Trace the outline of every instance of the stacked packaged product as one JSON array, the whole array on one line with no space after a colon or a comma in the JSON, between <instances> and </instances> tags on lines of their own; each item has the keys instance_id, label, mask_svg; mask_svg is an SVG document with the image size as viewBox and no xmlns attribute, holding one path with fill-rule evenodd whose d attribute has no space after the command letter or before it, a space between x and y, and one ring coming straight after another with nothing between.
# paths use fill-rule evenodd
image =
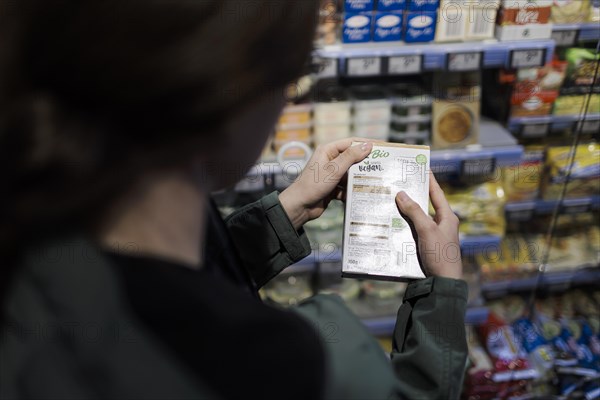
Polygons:
<instances>
[{"instance_id":1,"label":"stacked packaged product","mask_svg":"<svg viewBox=\"0 0 600 400\"><path fill-rule=\"evenodd\" d=\"M597 265L600 260L598 251L599 247L600 229L595 226L589 226L584 228L564 230L553 237L548 250L546 234L537 233L525 234L509 234L501 242L500 246L488 246L483 253L477 254L477 262L480 268L482 281L487 282L502 281L529 277L537 273L540 264L545 263L547 272L573 271L583 267Z\"/></svg>"},{"instance_id":2,"label":"stacked packaged product","mask_svg":"<svg viewBox=\"0 0 600 400\"><path fill-rule=\"evenodd\" d=\"M351 43L404 41L408 43L427 42L433 41L434 37L437 18L437 10L439 6L439 0L344 0L344 20L342 30L342 42Z\"/></svg>"},{"instance_id":3,"label":"stacked packaged product","mask_svg":"<svg viewBox=\"0 0 600 400\"><path fill-rule=\"evenodd\" d=\"M490 181L479 184L464 186L458 186L455 184L441 184L447 199L452 209L460 219L460 224L459 231L462 236L480 236L485 235L504 236L506 225L504 213L505 199L504 191L501 183L497 181Z\"/></svg>"},{"instance_id":4,"label":"stacked packaged product","mask_svg":"<svg viewBox=\"0 0 600 400\"><path fill-rule=\"evenodd\" d=\"M481 75L479 71L474 72L452 73L437 73L434 77L434 98L432 106L432 145L434 149L462 148L479 142L479 125L481 109Z\"/></svg>"},{"instance_id":5,"label":"stacked packaged product","mask_svg":"<svg viewBox=\"0 0 600 400\"><path fill-rule=\"evenodd\" d=\"M571 24L591 22L596 22L600 21L600 2L596 0L561 0L559 1L554 1L552 5L551 22L555 24Z\"/></svg>"},{"instance_id":6,"label":"stacked packaged product","mask_svg":"<svg viewBox=\"0 0 600 400\"><path fill-rule=\"evenodd\" d=\"M574 290L560 296L538 299L532 309L522 297L512 296L489 304L490 313L486 322L477 328L467 327L467 332L470 364L466 377L463 398L476 400L518 398L526 395L530 398L547 398L554 395L593 399L599 397L600 357L600 292L592 290Z\"/></svg>"},{"instance_id":7,"label":"stacked packaged product","mask_svg":"<svg viewBox=\"0 0 600 400\"><path fill-rule=\"evenodd\" d=\"M496 39L503 41L520 40L547 39L551 37L552 31L552 25L550 22L550 18L553 0L502 0L500 10L498 16L496 30Z\"/></svg>"},{"instance_id":8,"label":"stacked packaged product","mask_svg":"<svg viewBox=\"0 0 600 400\"><path fill-rule=\"evenodd\" d=\"M588 114L600 114L600 74L598 70L600 62L600 54L596 54L595 49L579 48L567 48L557 54L567 63L566 78L564 84L561 89L560 95L556 100L553 111L554 115L579 115L585 112ZM590 85L593 87L590 94Z\"/></svg>"},{"instance_id":9,"label":"stacked packaged product","mask_svg":"<svg viewBox=\"0 0 600 400\"><path fill-rule=\"evenodd\" d=\"M497 11L500 5L500 0L483 0L479 1L465 0L442 0L438 12L438 24L436 29L435 42L444 42L480 40L490 39L494 37L494 32L497 14Z\"/></svg>"}]
</instances>

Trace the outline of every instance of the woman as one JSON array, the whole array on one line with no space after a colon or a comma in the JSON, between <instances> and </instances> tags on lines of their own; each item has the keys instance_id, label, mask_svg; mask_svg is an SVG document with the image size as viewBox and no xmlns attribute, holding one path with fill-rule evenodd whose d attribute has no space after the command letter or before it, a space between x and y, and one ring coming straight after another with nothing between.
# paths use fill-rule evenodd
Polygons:
<instances>
[{"instance_id":1,"label":"woman","mask_svg":"<svg viewBox=\"0 0 600 400\"><path fill-rule=\"evenodd\" d=\"M281 194L274 193L238 211L223 224L208 200L210 192L236 183L257 158L283 106L285 86L298 76L310 51L318 1L273 2L161 0L77 1L22 0L6 4L0 15L0 153L5 190L1 205L2 309L3 325L0 358L0 398L398 398L458 398L465 361L464 314L467 295L460 260L439 260L433 252L421 251L423 266L432 277L410 285L399 313L391 365L358 321L335 297L318 296L292 312L267 307L258 300L255 290L310 250L301 225L320 216L331 198L343 196L338 186L348 168L370 154L370 143L350 147L351 139L318 148L309 164L317 174L305 174ZM457 221L434 178L430 195L437 214L434 221L402 192L397 197L398 208L414 225L422 251L428 244L457 245ZM332 321L339 329L336 341L325 341L313 328ZM335 179L324 180L334 166Z\"/></svg>"}]
</instances>

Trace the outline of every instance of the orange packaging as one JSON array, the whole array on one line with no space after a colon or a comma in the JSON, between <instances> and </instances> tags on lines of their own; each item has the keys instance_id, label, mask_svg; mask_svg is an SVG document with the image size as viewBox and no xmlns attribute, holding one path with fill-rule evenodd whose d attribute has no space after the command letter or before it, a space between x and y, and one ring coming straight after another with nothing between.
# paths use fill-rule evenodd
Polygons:
<instances>
[{"instance_id":1,"label":"orange packaging","mask_svg":"<svg viewBox=\"0 0 600 400\"><path fill-rule=\"evenodd\" d=\"M540 91L536 92L514 92L511 101L511 117L536 116L541 116L551 114L553 104L558 96L558 91Z\"/></svg>"},{"instance_id":2,"label":"orange packaging","mask_svg":"<svg viewBox=\"0 0 600 400\"><path fill-rule=\"evenodd\" d=\"M497 23L500 25L515 25L538 24L546 24L549 22L551 13L551 7L542 7L528 6L523 8L513 9L504 8L500 10Z\"/></svg>"}]
</instances>

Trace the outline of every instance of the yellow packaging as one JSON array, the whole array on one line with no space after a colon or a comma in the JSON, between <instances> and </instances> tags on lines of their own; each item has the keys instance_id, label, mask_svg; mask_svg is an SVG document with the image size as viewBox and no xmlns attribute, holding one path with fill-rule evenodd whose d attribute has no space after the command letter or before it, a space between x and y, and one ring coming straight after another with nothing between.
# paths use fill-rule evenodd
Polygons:
<instances>
[{"instance_id":1,"label":"yellow packaging","mask_svg":"<svg viewBox=\"0 0 600 400\"><path fill-rule=\"evenodd\" d=\"M520 164L502 168L502 180L507 201L511 202L522 201L530 201L536 199L538 196L543 174L544 166L544 146L527 146L524 151L523 160Z\"/></svg>"},{"instance_id":2,"label":"yellow packaging","mask_svg":"<svg viewBox=\"0 0 600 400\"><path fill-rule=\"evenodd\" d=\"M486 183L464 187L455 187L444 185L444 191L453 211L458 215L461 221L459 230L462 235L472 236L483 235L496 235L500 236L504 235L505 228L506 224L504 214L505 195L502 185L498 182L486 182Z\"/></svg>"},{"instance_id":3,"label":"yellow packaging","mask_svg":"<svg viewBox=\"0 0 600 400\"><path fill-rule=\"evenodd\" d=\"M566 197L583 197L600 194L600 145L592 143L578 146L575 153L574 163L571 172L571 178L567 185ZM563 146L565 147L552 147L547 151L546 170L546 174L542 190L544 199L551 200L559 198L566 182L566 177L569 170L569 164L572 154L571 147Z\"/></svg>"},{"instance_id":4,"label":"yellow packaging","mask_svg":"<svg viewBox=\"0 0 600 400\"><path fill-rule=\"evenodd\" d=\"M554 0L551 12L551 22L557 24L570 24L587 22L590 18L591 6L589 0Z\"/></svg>"},{"instance_id":5,"label":"yellow packaging","mask_svg":"<svg viewBox=\"0 0 600 400\"><path fill-rule=\"evenodd\" d=\"M584 111L587 103L588 114L596 114L600 113L600 94L594 94L590 95L571 95L559 96L554 103L554 109L553 113L556 115L579 115ZM587 101L589 97L589 104Z\"/></svg>"}]
</instances>

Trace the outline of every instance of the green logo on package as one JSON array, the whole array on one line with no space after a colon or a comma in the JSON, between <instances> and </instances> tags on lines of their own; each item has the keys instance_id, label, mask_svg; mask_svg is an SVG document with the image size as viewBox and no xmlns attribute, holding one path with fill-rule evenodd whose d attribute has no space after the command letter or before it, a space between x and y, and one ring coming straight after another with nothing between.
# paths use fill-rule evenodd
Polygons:
<instances>
[{"instance_id":1,"label":"green logo on package","mask_svg":"<svg viewBox=\"0 0 600 400\"><path fill-rule=\"evenodd\" d=\"M382 150L373 150L370 155L366 158L378 159L376 158L385 158L389 157L390 153Z\"/></svg>"},{"instance_id":2,"label":"green logo on package","mask_svg":"<svg viewBox=\"0 0 600 400\"><path fill-rule=\"evenodd\" d=\"M421 154L416 156L416 162L421 165L425 165L427 162L427 157L425 155Z\"/></svg>"},{"instance_id":3,"label":"green logo on package","mask_svg":"<svg viewBox=\"0 0 600 400\"><path fill-rule=\"evenodd\" d=\"M402 219L398 218L393 218L392 221L392 228L403 228L405 225L404 221Z\"/></svg>"}]
</instances>

